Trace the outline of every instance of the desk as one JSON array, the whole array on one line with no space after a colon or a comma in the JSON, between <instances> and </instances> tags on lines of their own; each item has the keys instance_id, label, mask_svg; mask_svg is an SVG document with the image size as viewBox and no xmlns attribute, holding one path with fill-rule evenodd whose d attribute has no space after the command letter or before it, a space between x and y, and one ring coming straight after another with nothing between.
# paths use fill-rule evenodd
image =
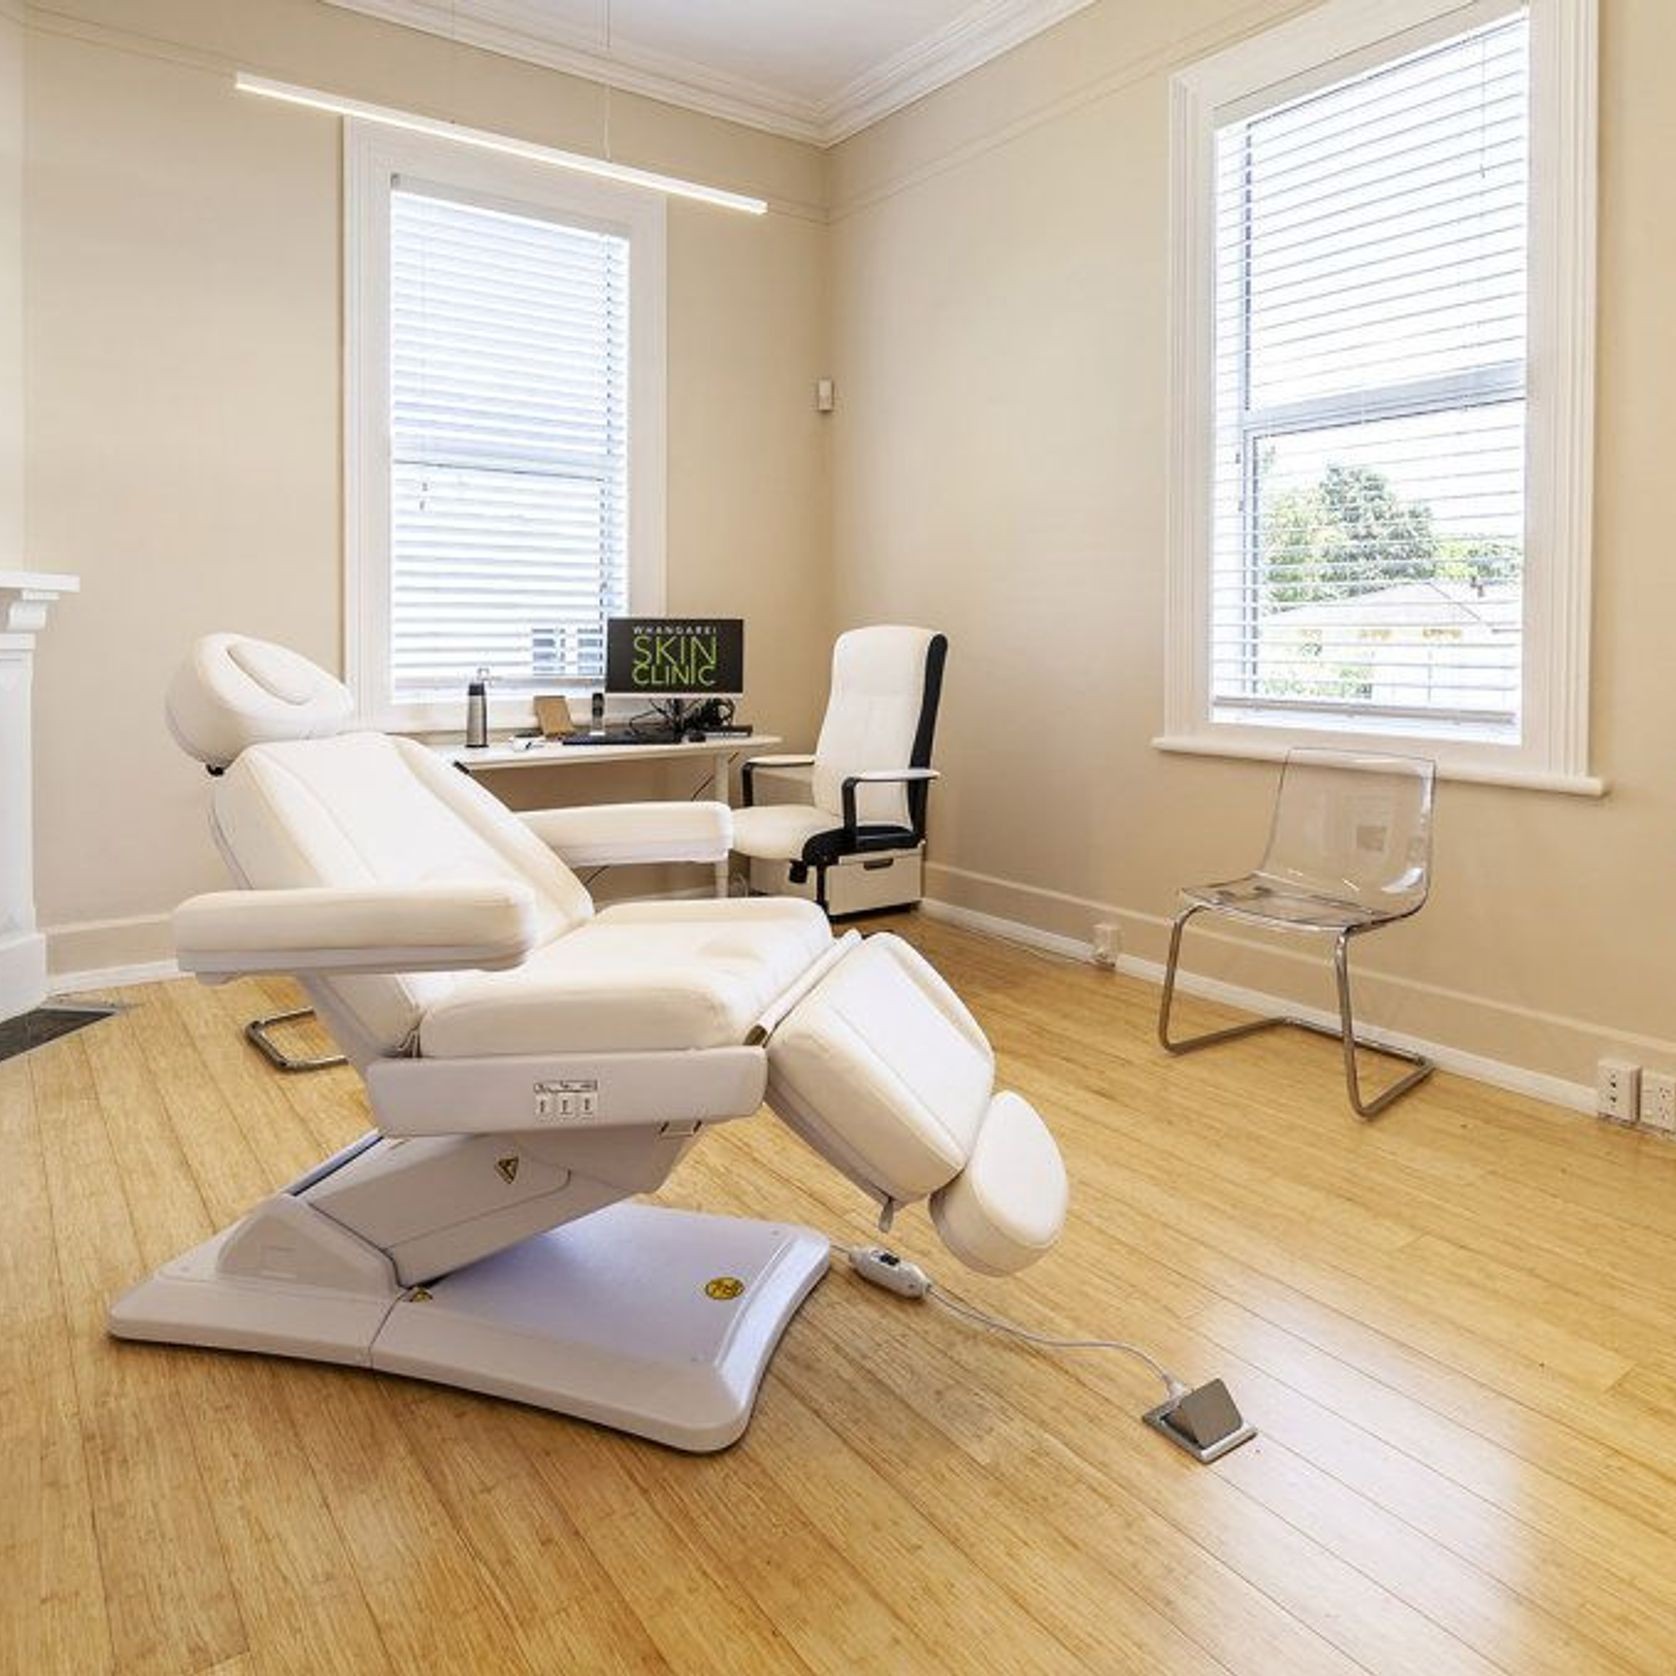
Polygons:
<instances>
[{"instance_id":1,"label":"desk","mask_svg":"<svg viewBox=\"0 0 1676 1676\"><path fill-rule=\"evenodd\" d=\"M711 763L712 796L718 801L729 803L729 770L734 757L767 753L784 742L780 736L759 732L746 737L660 744L567 746L555 741L539 741L526 749L506 739L474 750L454 743L435 745L431 748L469 773L490 770L664 760L680 758L708 758Z\"/></svg>"},{"instance_id":2,"label":"desk","mask_svg":"<svg viewBox=\"0 0 1676 1676\"><path fill-rule=\"evenodd\" d=\"M661 744L567 746L555 741L539 741L526 748L504 739L474 750L454 743L432 745L432 750L474 776L482 772L536 768L573 767L594 764L692 759L705 761L710 767L712 798L730 805L730 769L734 758L771 752L784 741L780 736L760 732L744 737ZM727 861L716 864L718 894L727 894Z\"/></svg>"}]
</instances>

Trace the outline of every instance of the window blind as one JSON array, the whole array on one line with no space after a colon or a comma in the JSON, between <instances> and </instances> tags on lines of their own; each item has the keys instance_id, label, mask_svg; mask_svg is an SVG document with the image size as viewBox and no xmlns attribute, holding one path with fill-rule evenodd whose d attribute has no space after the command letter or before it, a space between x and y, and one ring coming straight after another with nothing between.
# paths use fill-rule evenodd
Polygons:
<instances>
[{"instance_id":1,"label":"window blind","mask_svg":"<svg viewBox=\"0 0 1676 1676\"><path fill-rule=\"evenodd\" d=\"M390 658L392 698L407 702L457 693L478 666L488 666L501 687L521 690L602 679L606 617L628 610L628 240L623 236L443 197L397 184L391 197L391 377Z\"/></svg>"},{"instance_id":2,"label":"window blind","mask_svg":"<svg viewBox=\"0 0 1676 1676\"><path fill-rule=\"evenodd\" d=\"M1210 676L1213 711L1224 718L1271 712L1393 728L1430 723L1507 738L1517 733L1522 681L1529 120L1528 27L1524 12L1218 127L1215 158L1215 463L1212 517Z\"/></svg>"}]
</instances>

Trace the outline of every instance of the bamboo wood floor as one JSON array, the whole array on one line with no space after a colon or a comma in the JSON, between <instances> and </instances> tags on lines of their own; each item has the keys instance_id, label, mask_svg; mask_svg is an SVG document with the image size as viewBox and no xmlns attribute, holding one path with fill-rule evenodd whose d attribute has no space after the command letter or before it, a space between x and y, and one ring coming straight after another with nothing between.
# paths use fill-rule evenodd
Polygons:
<instances>
[{"instance_id":1,"label":"bamboo wood floor","mask_svg":"<svg viewBox=\"0 0 1676 1676\"><path fill-rule=\"evenodd\" d=\"M1033 1351L833 1273L790 1327L745 1440L724 1455L697 1460L536 1411L386 1377L280 1360L111 1343L102 1328L108 1298L367 1127L354 1074L273 1075L240 1040L237 1024L291 991L250 981L213 991L185 981L124 991L132 1011L0 1066L0 1669L40 1672L900 1672L938 1671L1569 1676L1676 1668L1676 1147L1443 1075L1368 1127L1347 1112L1332 1044L1281 1032L1171 1062L1152 1043L1154 988L923 921L895 922L943 968L994 1037L1005 1077L1050 1117L1073 1176L1073 1218L1059 1251L1010 1283L962 1276L917 1211L901 1218L894 1243L974 1301L1050 1331L1140 1337L1190 1379L1222 1374L1263 1436L1213 1469L1198 1467L1137 1424L1154 1388L1128 1361ZM847 1239L870 1233L861 1198L766 1114L708 1135L660 1195L672 1204L800 1219ZM1188 1000L1184 1024L1223 1016Z\"/></svg>"}]
</instances>

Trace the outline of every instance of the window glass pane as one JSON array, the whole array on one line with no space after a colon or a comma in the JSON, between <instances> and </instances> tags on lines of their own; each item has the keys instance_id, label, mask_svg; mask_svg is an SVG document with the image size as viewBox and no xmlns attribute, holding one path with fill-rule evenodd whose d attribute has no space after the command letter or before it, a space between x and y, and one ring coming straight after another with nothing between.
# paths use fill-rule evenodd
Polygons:
<instances>
[{"instance_id":1,"label":"window glass pane","mask_svg":"<svg viewBox=\"0 0 1676 1676\"><path fill-rule=\"evenodd\" d=\"M1511 18L1218 130L1216 160L1216 468L1213 511L1212 698L1223 712L1267 708L1480 726L1500 737L1516 734L1522 679L1529 103L1527 18Z\"/></svg>"},{"instance_id":2,"label":"window glass pane","mask_svg":"<svg viewBox=\"0 0 1676 1676\"><path fill-rule=\"evenodd\" d=\"M1220 567L1212 581L1216 692L1224 702L1322 702L1398 712L1440 709L1494 719L1517 709L1522 645L1521 588L1524 505L1524 403L1516 401L1317 430L1256 435L1250 498L1256 509L1250 559Z\"/></svg>"},{"instance_id":3,"label":"window glass pane","mask_svg":"<svg viewBox=\"0 0 1676 1676\"><path fill-rule=\"evenodd\" d=\"M405 190L393 193L391 222L391 695L398 701L455 693L478 665L489 665L500 685L514 690L601 679L604 618L627 609L628 242L619 236Z\"/></svg>"}]
</instances>

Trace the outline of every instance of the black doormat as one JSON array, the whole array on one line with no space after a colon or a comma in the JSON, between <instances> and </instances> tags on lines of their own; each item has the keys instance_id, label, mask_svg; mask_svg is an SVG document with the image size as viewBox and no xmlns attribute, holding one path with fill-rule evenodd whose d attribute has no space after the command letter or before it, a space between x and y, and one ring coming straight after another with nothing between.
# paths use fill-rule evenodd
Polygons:
<instances>
[{"instance_id":1,"label":"black doormat","mask_svg":"<svg viewBox=\"0 0 1676 1676\"><path fill-rule=\"evenodd\" d=\"M109 1017L122 1009L109 1005L89 1004L74 1006L44 1006L0 1022L0 1061L24 1053L51 1041Z\"/></svg>"}]
</instances>

